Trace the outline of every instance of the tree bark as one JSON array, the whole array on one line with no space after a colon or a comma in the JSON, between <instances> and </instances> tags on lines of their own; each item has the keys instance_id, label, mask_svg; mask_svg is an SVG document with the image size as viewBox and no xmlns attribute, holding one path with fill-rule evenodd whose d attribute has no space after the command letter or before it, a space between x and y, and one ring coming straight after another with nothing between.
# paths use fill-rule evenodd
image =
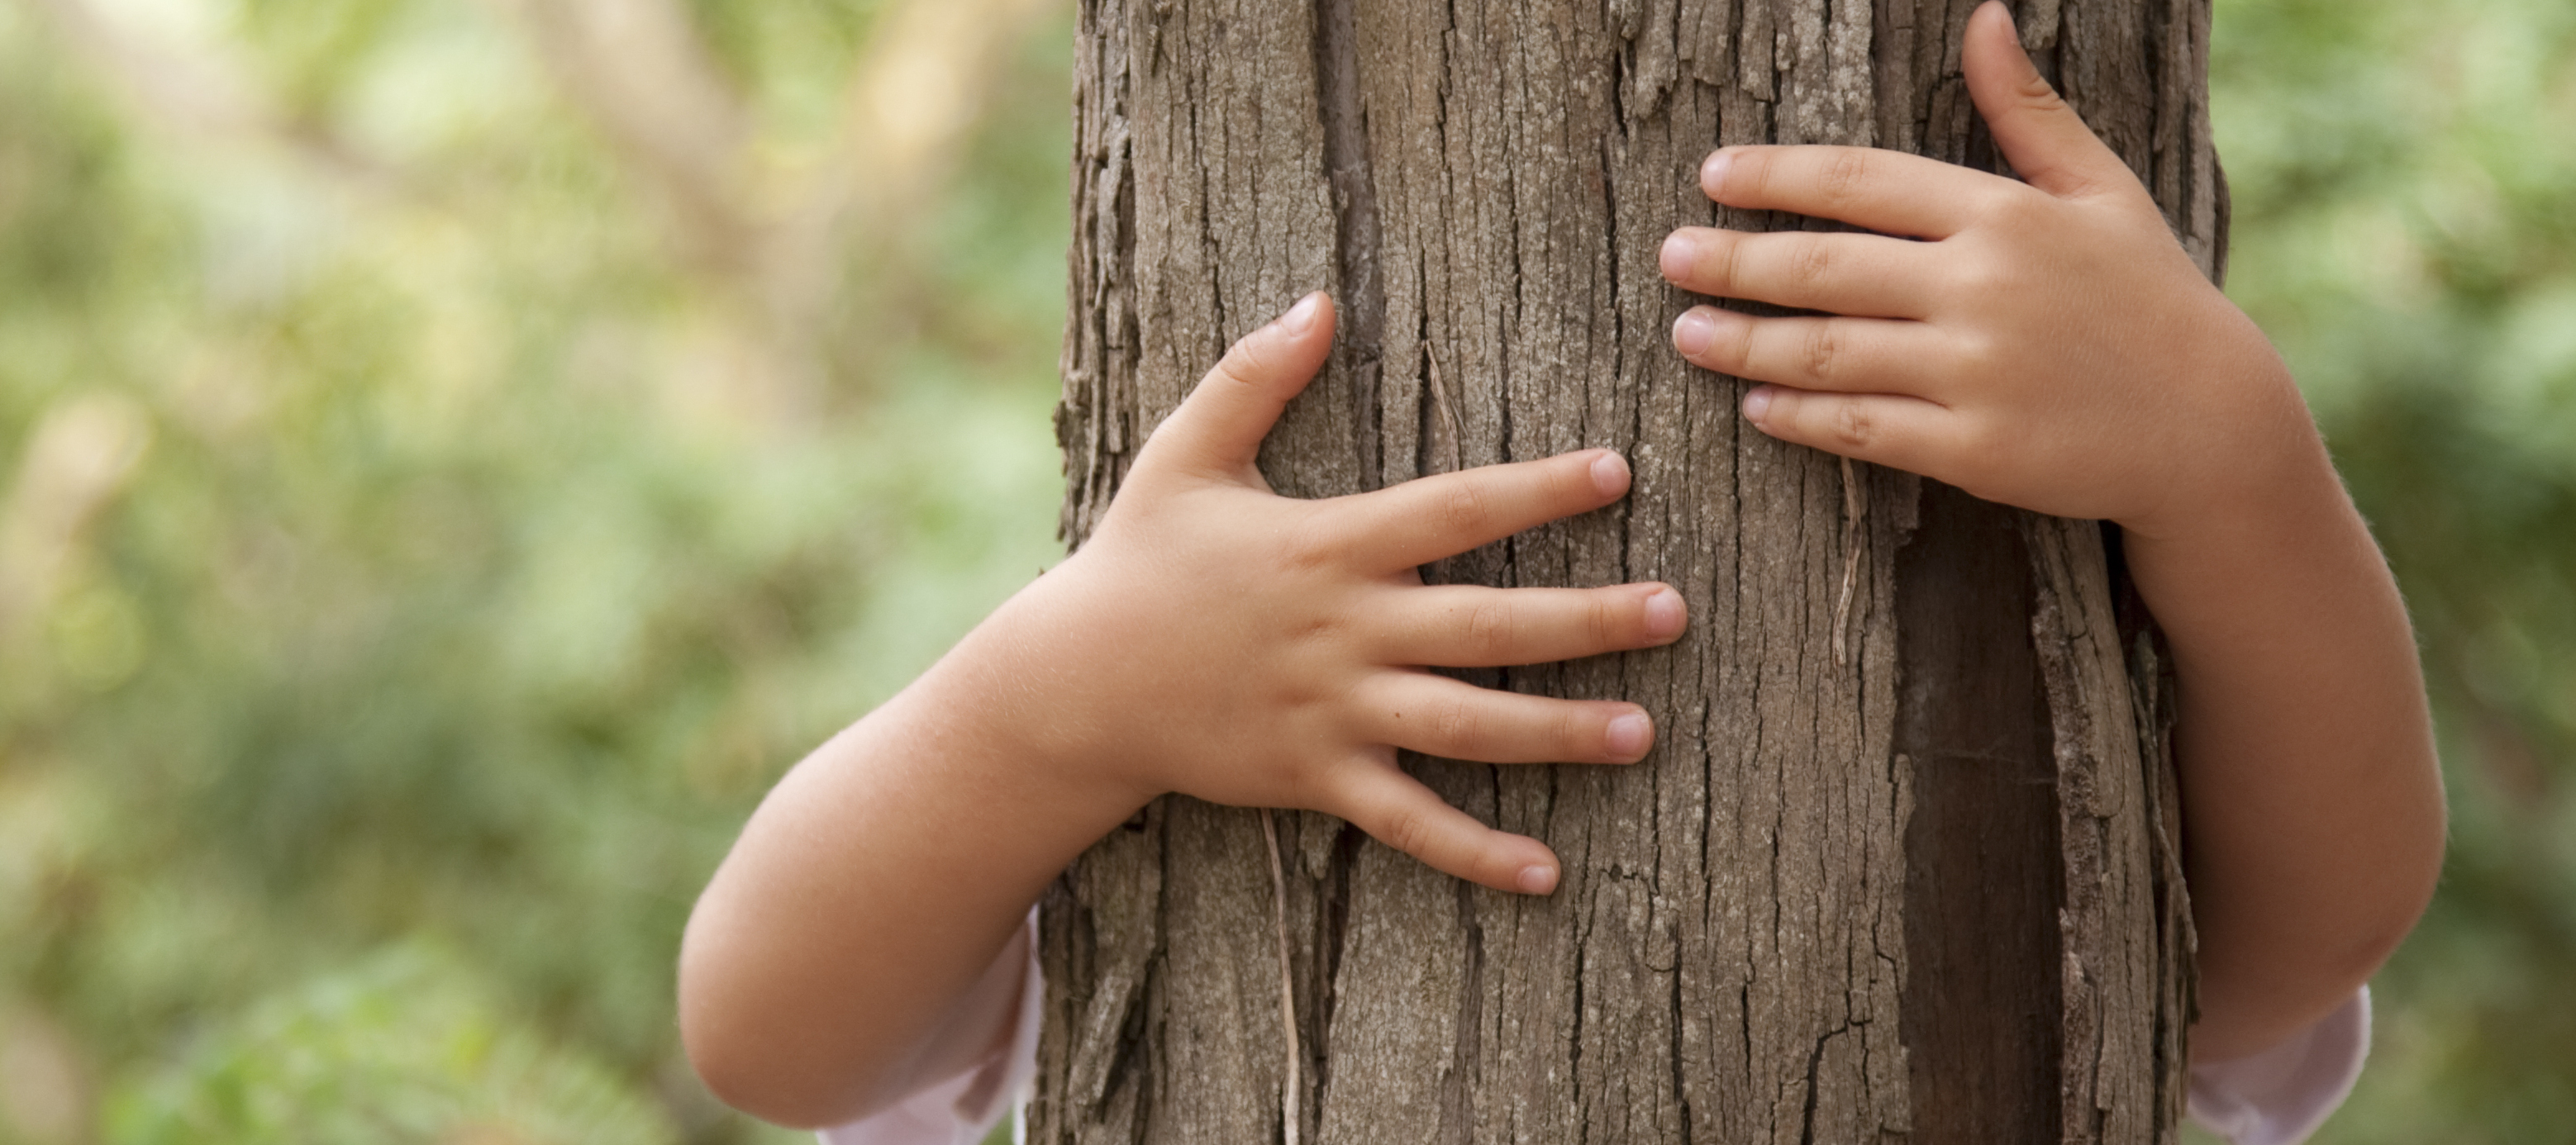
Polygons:
<instances>
[{"instance_id":1,"label":"tree bark","mask_svg":"<svg viewBox=\"0 0 2576 1145\"><path fill-rule=\"evenodd\" d=\"M1466 467L1607 445L1628 455L1636 478L1623 503L1425 568L1426 579L1514 586L1668 580L1689 600L1693 626L1672 648L1466 677L1526 692L1637 700L1656 715L1660 743L1639 767L1498 767L1408 758L1412 771L1486 822L1546 839L1566 860L1552 898L1499 895L1440 876L1324 815L1279 815L1299 1085L1282 1100L1289 1076L1270 870L1257 812L1165 798L1079 860L1041 905L1046 1017L1029 1139L1052 1142L1397 1141L2153 1142L2175 1139L2189 1001L2189 924L2174 841L2163 682L2151 630L2122 596L2102 528L1999 508L1925 481L1775 442L1739 423L1740 384L1683 364L1665 334L1690 299L1660 281L1656 248L1676 225L1817 225L1712 207L1694 185L1698 160L1721 143L1812 142L1886 146L1988 168L1997 162L1957 72L1967 0L1457 0L1435 5L1372 0L1084 0L1077 41L1072 277L1058 434L1067 456L1066 535L1087 535L1148 431L1235 338L1319 286L1343 305L1335 358L1264 446L1262 468L1283 494L1329 497ZM2225 202L2205 119L2206 0L2021 0L2017 15L2043 70L2159 197L2178 236L2214 277L2224 250Z\"/></svg>"}]
</instances>

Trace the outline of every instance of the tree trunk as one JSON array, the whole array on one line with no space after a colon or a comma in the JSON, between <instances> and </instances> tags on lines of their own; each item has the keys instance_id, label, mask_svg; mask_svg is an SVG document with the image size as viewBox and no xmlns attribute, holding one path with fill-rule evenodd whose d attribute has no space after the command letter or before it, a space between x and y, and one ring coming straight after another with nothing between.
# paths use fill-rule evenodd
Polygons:
<instances>
[{"instance_id":1,"label":"tree trunk","mask_svg":"<svg viewBox=\"0 0 2576 1145\"><path fill-rule=\"evenodd\" d=\"M1440 5L1369 0L1084 0L1077 51L1072 279L1059 432L1070 476L1065 531L1080 542L1150 429L1235 338L1319 286L1343 304L1336 357L1265 445L1262 467L1283 494L1327 497L1471 466L1607 445L1630 457L1634 492L1620 504L1425 568L1426 579L1514 586L1668 580L1689 600L1693 626L1672 648L1467 677L1528 692L1637 700L1656 715L1661 742L1639 767L1495 767L1410 758L1406 765L1470 813L1558 848L1563 884L1552 898L1504 896L1443 877L1318 813L1279 815L1299 1079L1290 1088L1273 881L1257 811L1163 799L1078 861L1042 905L1046 1005L1031 1141L2170 1142L2179 1119L2190 936L2169 816L2174 805L2154 638L2120 596L2100 527L2001 509L1932 483L1771 441L1736 418L1741 385L1683 364L1665 333L1689 299L1659 279L1657 245L1678 224L1799 225L1798 220L1714 209L1695 187L1698 160L1719 143L1816 142L1888 146L1988 168L1996 161L1957 72L1967 0L1454 0ZM2207 0L2021 0L2024 40L2086 119L2145 177L2186 246L2216 275L2226 209L2204 115Z\"/></svg>"}]
</instances>

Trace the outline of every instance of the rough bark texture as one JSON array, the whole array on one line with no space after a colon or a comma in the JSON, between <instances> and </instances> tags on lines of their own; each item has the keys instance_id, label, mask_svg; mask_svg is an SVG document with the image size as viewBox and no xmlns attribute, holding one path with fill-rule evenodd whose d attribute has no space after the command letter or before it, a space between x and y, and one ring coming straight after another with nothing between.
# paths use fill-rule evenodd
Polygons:
<instances>
[{"instance_id":1,"label":"rough bark texture","mask_svg":"<svg viewBox=\"0 0 2576 1145\"><path fill-rule=\"evenodd\" d=\"M1958 77L1960 33L1974 0L1314 0L1084 0L1077 49L1073 278L1058 435L1067 453L1067 536L1087 535L1147 432L1233 339L1319 286L1343 302L1340 349L1264 448L1263 469L1290 496L1336 495L1464 467L1608 445L1632 459L1635 491L1621 504L1426 568L1427 579L1513 585L1670 581L1689 599L1693 628L1671 649L1470 677L1523 691L1641 701L1662 729L1655 755L1637 768L1498 767L1409 759L1417 774L1479 818L1550 841L1566 860L1562 888L1544 900L1495 894L1441 877L1321 814L1280 816L1302 1080L1296 1137L1319 1141L2166 1142L2178 1121L2190 936L2167 816L2173 804L2155 640L2121 596L2098 527L2001 509L1926 482L1774 442L1737 421L1738 384L1682 364L1664 333L1688 299L1660 282L1656 246L1677 224L1796 225L1795 220L1715 210L1694 188L1698 159L1725 142L1822 142L1887 146L1991 168L1994 155ZM1175 798L1158 802L1078 862L1042 905L1047 1017L1029 1136L1041 1142L1225 1142L1287 1139L1273 890L1256 813ZM2224 202L2203 108L2207 0L2022 0L2024 37L2064 92L2158 194L2178 235L2214 276L2224 248Z\"/></svg>"}]
</instances>

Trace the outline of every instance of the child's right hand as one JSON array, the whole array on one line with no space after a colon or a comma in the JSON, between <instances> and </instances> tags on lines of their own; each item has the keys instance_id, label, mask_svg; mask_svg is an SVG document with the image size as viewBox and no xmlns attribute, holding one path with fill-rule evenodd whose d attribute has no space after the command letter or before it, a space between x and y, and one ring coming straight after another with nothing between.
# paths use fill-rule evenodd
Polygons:
<instances>
[{"instance_id":1,"label":"child's right hand","mask_svg":"<svg viewBox=\"0 0 2576 1145\"><path fill-rule=\"evenodd\" d=\"M1483 689L1423 669L1535 664L1668 643L1685 627L1684 602L1671 587L1652 583L1588 589L1424 586L1416 566L1616 501L1630 484L1625 461L1605 449L1429 477L1372 493L1310 502L1276 496L1254 464L1260 441L1328 354L1333 325L1330 301L1318 293L1238 343L1147 442L1105 518L1079 552L997 612L976 637L1008 641L1012 680L987 677L1035 759L1076 771L1069 779L1124 788L1138 803L1170 791L1227 804L1310 808L1336 815L1439 870L1497 889L1544 894L1557 884L1557 863L1545 844L1485 827L1397 768L1396 749L1496 763L1637 762L1654 740L1651 720L1636 704L1544 698Z\"/></svg>"},{"instance_id":2,"label":"child's right hand","mask_svg":"<svg viewBox=\"0 0 2576 1145\"><path fill-rule=\"evenodd\" d=\"M1636 762L1652 746L1653 726L1636 705L1543 698L1480 689L1424 669L1533 663L1670 643L1685 625L1680 595L1656 583L1584 590L1422 585L1417 565L1617 500L1629 486L1625 463L1603 450L1427 478L1365 495L1308 502L1275 496L1254 464L1261 439L1327 355L1333 326L1329 302L1319 294L1239 343L1145 444L1111 508L1080 552L1012 598L921 678L804 758L765 799L693 910L680 965L681 1024L694 1067L726 1102L787 1125L843 1124L991 1056L1017 991L973 991L983 976L1009 973L1031 903L1074 857L1154 797L1176 791L1221 803L1308 808L1332 813L1437 869L1496 889L1544 893L1559 881L1555 856L1539 841L1486 828L1398 769L1397 749L1489 762Z\"/></svg>"}]
</instances>

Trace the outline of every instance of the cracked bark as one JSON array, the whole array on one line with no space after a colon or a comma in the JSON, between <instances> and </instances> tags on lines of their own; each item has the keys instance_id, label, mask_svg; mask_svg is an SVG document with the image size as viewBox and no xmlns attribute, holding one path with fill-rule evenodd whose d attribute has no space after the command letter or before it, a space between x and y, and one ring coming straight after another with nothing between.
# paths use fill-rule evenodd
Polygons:
<instances>
[{"instance_id":1,"label":"cracked bark","mask_svg":"<svg viewBox=\"0 0 2576 1145\"><path fill-rule=\"evenodd\" d=\"M1428 579L1510 585L1666 579L1689 598L1694 628L1672 649L1468 677L1525 691L1634 699L1656 712L1663 742L1639 768L1498 768L1415 758L1407 766L1479 818L1547 839L1567 860L1559 893L1539 901L1463 887L1311 812L1280 816L1309 1140L2169 1142L2179 1116L2190 935L2170 825L2167 700L2155 643L2093 525L2037 518L1868 466L1845 665L1832 648L1849 544L1838 463L1739 427L1736 383L1684 367L1663 340L1684 299L1657 278L1655 248L1673 225L1790 226L1792 220L1714 210L1692 186L1697 160L1721 142L1828 142L1888 146L1988 168L1997 163L1958 78L1958 37L1973 0L1394 1L1084 0L1076 48L1074 230L1059 435L1067 460L1066 536L1086 536L1142 438L1233 338L1318 286L1344 303L1343 346L1263 448L1263 470L1290 496L1335 496L1451 469L1606 445L1627 453L1637 477L1625 503L1426 568ZM1283 1076L1268 862L1253 812L1164 799L1071 868L1042 904L1047 1016L1029 1138L1047 1143L1278 1140ZM2214 276L2224 256L2225 200L2205 120L2206 0L2025 0L2024 39L2087 119L2145 177L2186 246Z\"/></svg>"}]
</instances>

